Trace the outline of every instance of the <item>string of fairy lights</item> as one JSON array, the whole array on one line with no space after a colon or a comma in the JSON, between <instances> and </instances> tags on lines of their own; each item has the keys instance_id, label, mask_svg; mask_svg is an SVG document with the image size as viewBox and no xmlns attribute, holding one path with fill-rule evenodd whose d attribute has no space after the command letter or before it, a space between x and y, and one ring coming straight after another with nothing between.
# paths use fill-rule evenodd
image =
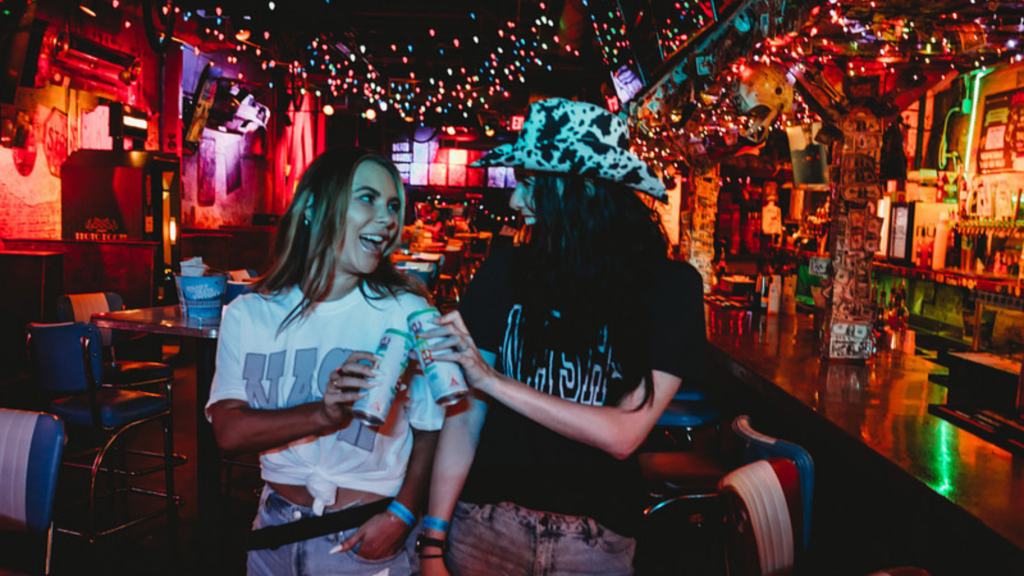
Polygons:
<instances>
[{"instance_id":1,"label":"string of fairy lights","mask_svg":"<svg viewBox=\"0 0 1024 576\"><path fill-rule=\"evenodd\" d=\"M236 51L243 52L252 47L264 70L284 66L301 93L311 90L329 104L331 99L349 95L363 98L370 107L366 114L371 120L381 113L394 113L406 121L424 123L430 115L444 117L454 122L473 118L477 110L489 110L496 99L509 98L516 85L526 84L532 72L553 70L545 56L554 51L573 57L580 57L580 50L559 38L557 16L545 1L526 7L518 22L510 20L502 23L489 38L453 36L428 28L430 46L418 46L413 42L395 42L374 54L374 47L322 36L310 40L304 47L304 56L284 63L274 54L250 41L256 34L248 29L233 30L235 19L225 18L220 7L206 15L205 34L222 41L237 40ZM424 67L436 54L443 59L462 61L473 65ZM373 61L388 60L386 72L373 65ZM271 31L266 30L261 33L264 41L272 41ZM186 21L198 15L186 11L183 15ZM271 11L285 8L269 1ZM476 21L476 12L468 15ZM485 52L483 46L492 48Z\"/></svg>"},{"instance_id":2,"label":"string of fairy lights","mask_svg":"<svg viewBox=\"0 0 1024 576\"><path fill-rule=\"evenodd\" d=\"M712 22L714 18L714 11L710 4L687 0L676 2L671 6L674 10L656 15L659 33L659 40L663 54L671 54L687 43L695 33Z\"/></svg>"},{"instance_id":3,"label":"string of fairy lights","mask_svg":"<svg viewBox=\"0 0 1024 576\"><path fill-rule=\"evenodd\" d=\"M441 194L428 194L427 201L436 209L446 208L456 205L460 205L470 210L478 219L485 218L496 224L513 224L518 220L515 212L508 208L507 201L502 196L500 200L492 200L491 204L497 207L497 210L492 210L482 198L468 197L461 201L454 201L448 196Z\"/></svg>"},{"instance_id":4,"label":"string of fairy lights","mask_svg":"<svg viewBox=\"0 0 1024 576\"><path fill-rule=\"evenodd\" d=\"M612 0L582 0L583 6L588 9L604 62L612 70L617 70L623 66L634 67L634 61L624 17L619 2Z\"/></svg>"},{"instance_id":5,"label":"string of fairy lights","mask_svg":"<svg viewBox=\"0 0 1024 576\"><path fill-rule=\"evenodd\" d=\"M799 34L784 35L757 43L745 59L726 67L719 76L707 81L697 95L700 105L687 122L673 122L672 110L657 122L649 122L634 131L634 151L658 169L712 153L714 147L725 148L751 119L737 113L730 104L730 92L738 67L745 62L770 62L789 70L791 84L794 75L815 70L835 70L838 74L832 75L832 88L841 94L844 88L837 86L836 76L856 77L877 76L883 83L884 92L907 89L892 82L922 82L927 69L933 76L945 69L967 74L986 71L997 65L1022 61L1021 44L1024 33L1024 15L991 10L987 15L976 10L967 15L955 11L939 14L922 12L911 15L883 13L876 10L877 4L844 0L829 0L826 6L812 11L814 18ZM802 126L823 120L796 91L792 108L779 116L773 124L775 128ZM661 28L663 47L684 44L693 35L678 28L671 31ZM700 4L691 7L691 23L699 24ZM677 33L668 45L663 40Z\"/></svg>"},{"instance_id":6,"label":"string of fairy lights","mask_svg":"<svg viewBox=\"0 0 1024 576\"><path fill-rule=\"evenodd\" d=\"M424 24L425 38L404 38L386 45L367 46L351 36L320 35L306 41L285 59L279 48L284 39L270 29L255 29L256 21L218 7L206 10L187 10L178 5L183 0L162 0L160 8L165 16L172 12L218 48L233 47L228 63L237 63L241 57L258 61L264 70L279 69L299 93L314 92L327 112L333 98L357 97L370 104L365 115L394 114L409 122L423 124L438 117L469 120L525 86L534 73L552 71L552 53L580 58L580 49L559 36L559 8L545 2L525 3L518 17L464 38ZM745 60L777 63L791 70L802 65L837 69L847 77L893 74L912 66L934 68L947 66L962 73L986 70L1001 63L1022 61L1023 15L989 2L987 8L964 4L966 12L933 13L921 7L909 14L882 11L885 1L829 0L813 9L810 23L799 32L758 42ZM750 119L735 113L727 102L736 66L724 66L718 77L705 80L697 97L700 105L687 123L673 122L669 118L636 134L636 150L654 163L678 160L680 144L726 138ZM678 50L716 20L715 3L708 0L669 0L650 3L657 41L664 56ZM580 0L590 18L601 55L609 71L636 65L627 16L615 0ZM797 94L794 107L774 122L776 127L801 125L821 120ZM272 14L291 9L288 4L265 0L263 5ZM126 8L120 0L105 0L114 8ZM986 33L1001 34L995 45ZM385 70L373 62L387 62Z\"/></svg>"}]
</instances>

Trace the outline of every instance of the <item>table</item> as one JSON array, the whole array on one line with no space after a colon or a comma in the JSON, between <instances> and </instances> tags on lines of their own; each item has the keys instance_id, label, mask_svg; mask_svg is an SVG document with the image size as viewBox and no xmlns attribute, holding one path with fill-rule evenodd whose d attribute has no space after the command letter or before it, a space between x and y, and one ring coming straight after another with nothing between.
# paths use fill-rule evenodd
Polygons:
<instances>
[{"instance_id":1,"label":"table","mask_svg":"<svg viewBox=\"0 0 1024 576\"><path fill-rule=\"evenodd\" d=\"M196 385L197 499L200 526L211 528L217 524L220 513L221 485L220 454L212 428L205 416L205 406L208 400L215 368L215 361L220 318L184 318L178 305L157 307L100 313L92 316L92 323L101 328L105 328L185 337L193 340L196 347Z\"/></svg>"}]
</instances>

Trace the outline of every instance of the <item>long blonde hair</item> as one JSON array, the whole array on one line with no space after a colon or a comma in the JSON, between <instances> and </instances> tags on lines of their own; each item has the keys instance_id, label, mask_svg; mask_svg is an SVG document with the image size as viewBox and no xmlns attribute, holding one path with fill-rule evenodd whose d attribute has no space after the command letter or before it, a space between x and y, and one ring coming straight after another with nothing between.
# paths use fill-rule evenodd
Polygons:
<instances>
[{"instance_id":1,"label":"long blonde hair","mask_svg":"<svg viewBox=\"0 0 1024 576\"><path fill-rule=\"evenodd\" d=\"M310 315L318 302L324 301L332 290L338 258L344 239L348 207L351 199L354 174L362 162L373 162L383 167L393 178L399 200L399 227L404 219L406 196L400 174L391 162L378 154L359 148L336 148L321 153L306 169L298 184L294 197L279 223L274 244L274 261L268 273L257 280L253 289L255 293L273 295L296 286L304 297L283 321L280 331L296 320ZM377 268L369 274L360 277L358 286L365 298L379 299L405 292L428 296L422 286L396 270L389 257L399 242L400 232L388 242Z\"/></svg>"}]
</instances>

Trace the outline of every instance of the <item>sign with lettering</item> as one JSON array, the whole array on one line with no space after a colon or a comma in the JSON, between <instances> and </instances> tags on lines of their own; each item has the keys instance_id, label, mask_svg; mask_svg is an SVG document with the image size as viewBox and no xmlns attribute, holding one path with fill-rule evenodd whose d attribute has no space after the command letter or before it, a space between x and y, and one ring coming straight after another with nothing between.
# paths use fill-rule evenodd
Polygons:
<instances>
[{"instance_id":1,"label":"sign with lettering","mask_svg":"<svg viewBox=\"0 0 1024 576\"><path fill-rule=\"evenodd\" d=\"M53 108L43 124L44 153L46 158L49 171L55 177L60 177L60 168L68 156L68 145L67 116L63 111Z\"/></svg>"}]
</instances>

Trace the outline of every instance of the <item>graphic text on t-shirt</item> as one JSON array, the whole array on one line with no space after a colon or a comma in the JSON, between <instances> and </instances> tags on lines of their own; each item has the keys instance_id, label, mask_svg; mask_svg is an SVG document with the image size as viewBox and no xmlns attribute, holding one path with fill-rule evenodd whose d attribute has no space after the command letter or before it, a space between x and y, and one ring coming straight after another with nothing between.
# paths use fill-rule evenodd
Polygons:
<instances>
[{"instance_id":1,"label":"graphic text on t-shirt","mask_svg":"<svg viewBox=\"0 0 1024 576\"><path fill-rule=\"evenodd\" d=\"M530 373L530 367L523 364L523 341L521 333L522 305L516 304L511 308L506 325L506 332L502 349L502 357L504 373L540 391L581 404L601 406L605 403L609 378L621 378L617 365L612 358L612 346L608 343L607 328L602 329L598 345L583 354L573 354L547 349L537 354Z\"/></svg>"},{"instance_id":2,"label":"graphic text on t-shirt","mask_svg":"<svg viewBox=\"0 0 1024 576\"><path fill-rule=\"evenodd\" d=\"M343 364L352 351L347 349L335 348L328 351L318 364L318 348L295 349L291 372L288 377L292 380L290 388L282 385L285 372L287 350L268 353L247 353L243 365L242 376L245 382L246 397L250 407L262 409L277 409L290 407L322 399L331 373ZM372 449L376 431L365 427L356 420L338 433L338 439L368 451ZM289 389L287 399L281 399L281 389ZM264 388L264 380L269 385Z\"/></svg>"}]
</instances>

